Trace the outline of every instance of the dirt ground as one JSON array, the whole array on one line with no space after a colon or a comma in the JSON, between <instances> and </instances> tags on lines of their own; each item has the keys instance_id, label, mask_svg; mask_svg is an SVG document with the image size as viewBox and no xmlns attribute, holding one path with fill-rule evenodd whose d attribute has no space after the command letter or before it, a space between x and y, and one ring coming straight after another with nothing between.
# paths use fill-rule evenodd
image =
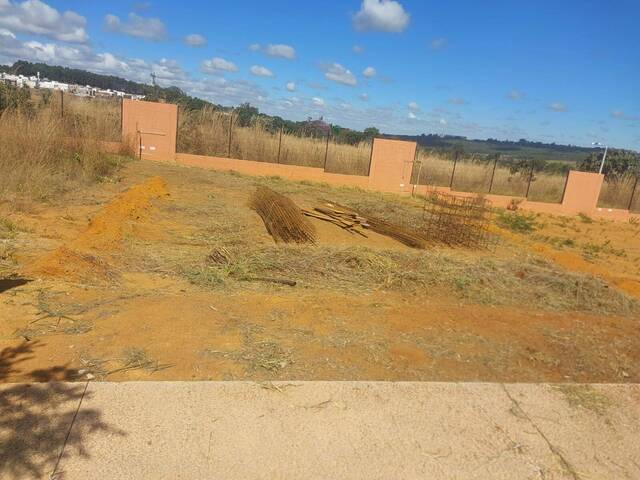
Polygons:
<instances>
[{"instance_id":1,"label":"dirt ground","mask_svg":"<svg viewBox=\"0 0 640 480\"><path fill-rule=\"evenodd\" d=\"M427 251L412 250L394 240L371 232L364 239L316 219L317 246L288 249L274 245L259 217L245 205L254 185L262 181L308 209L326 199L348 204L363 202L404 212L410 220L420 214L420 200L388 198L378 194L207 171L136 160L126 166L115 181L76 191L52 202L0 205L0 280L0 381L24 381L32 379L185 380L436 380L522 382L640 382L639 308L640 288L640 225L596 221L584 217L566 218L538 215L532 233L502 231L496 248L474 252L435 246ZM260 269L296 279L296 287L249 281L259 262ZM206 257L213 251L228 251L235 260L228 265L211 267ZM438 266L427 279L420 270L425 263Z\"/></svg>"}]
</instances>

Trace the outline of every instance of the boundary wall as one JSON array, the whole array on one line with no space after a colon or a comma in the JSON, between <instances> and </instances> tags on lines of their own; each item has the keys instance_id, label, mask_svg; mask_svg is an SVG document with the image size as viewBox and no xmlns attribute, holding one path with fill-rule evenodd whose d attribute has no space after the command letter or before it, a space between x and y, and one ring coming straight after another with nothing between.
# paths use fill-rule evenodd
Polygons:
<instances>
[{"instance_id":1,"label":"boundary wall","mask_svg":"<svg viewBox=\"0 0 640 480\"><path fill-rule=\"evenodd\" d=\"M410 184L417 146L415 142L378 138L374 139L368 176L338 174L325 172L322 168L290 165L181 153L176 152L178 109L177 105L124 99L122 107L122 139L143 158L201 168L225 171L236 171L243 174L259 176L279 176L286 179L322 182L332 185L354 187L388 193L394 193L402 195L425 194L431 191L449 192L457 195L476 196L475 193L453 191L449 188ZM596 173L570 171L561 203L530 202L524 198L489 194L483 195L496 206L505 208L514 201L518 201L518 209L558 215L575 215L580 213L601 218L625 221L632 217L640 219L640 214L631 213L627 210L598 208L597 204L604 176ZM111 151L118 151L118 145L113 142L105 142L105 148Z\"/></svg>"}]
</instances>

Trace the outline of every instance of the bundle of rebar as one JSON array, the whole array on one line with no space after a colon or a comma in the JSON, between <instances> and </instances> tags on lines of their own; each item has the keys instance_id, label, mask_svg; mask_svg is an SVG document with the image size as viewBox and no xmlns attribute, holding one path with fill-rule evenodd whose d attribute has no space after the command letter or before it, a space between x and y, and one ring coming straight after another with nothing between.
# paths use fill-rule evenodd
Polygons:
<instances>
[{"instance_id":1,"label":"bundle of rebar","mask_svg":"<svg viewBox=\"0 0 640 480\"><path fill-rule=\"evenodd\" d=\"M267 187L259 186L250 198L249 206L259 214L263 221L268 232L278 244L280 242L289 243L315 243L315 227L306 219L301 210L293 201L285 196L274 191Z\"/></svg>"},{"instance_id":2,"label":"bundle of rebar","mask_svg":"<svg viewBox=\"0 0 640 480\"><path fill-rule=\"evenodd\" d=\"M392 238L408 246L421 249L426 248L427 242L426 238L419 233L399 225L396 225L374 217L360 213L346 206L330 203L326 203L325 205L315 208L314 211L303 210L304 214L312 217L331 222L351 233L356 233L366 237L361 228L370 229L375 232Z\"/></svg>"},{"instance_id":3,"label":"bundle of rebar","mask_svg":"<svg viewBox=\"0 0 640 480\"><path fill-rule=\"evenodd\" d=\"M433 192L426 196L424 208L425 234L431 240L451 246L458 246L470 248L488 247L491 242L491 237L489 233L489 228L491 212L491 202L481 197L473 196L459 196L441 192Z\"/></svg>"}]
</instances>

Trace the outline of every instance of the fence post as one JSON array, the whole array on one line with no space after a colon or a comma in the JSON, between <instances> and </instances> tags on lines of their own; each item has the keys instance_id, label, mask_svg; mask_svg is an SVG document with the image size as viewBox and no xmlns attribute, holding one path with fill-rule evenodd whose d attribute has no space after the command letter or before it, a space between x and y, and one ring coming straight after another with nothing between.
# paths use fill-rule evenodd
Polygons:
<instances>
[{"instance_id":1,"label":"fence post","mask_svg":"<svg viewBox=\"0 0 640 480\"><path fill-rule=\"evenodd\" d=\"M120 99L120 125L121 141L123 141L124 140L122 135L123 121L123 111L124 107L123 106L123 102L124 98L122 96Z\"/></svg>"},{"instance_id":2,"label":"fence post","mask_svg":"<svg viewBox=\"0 0 640 480\"><path fill-rule=\"evenodd\" d=\"M460 153L456 152L454 157L454 161L452 173L451 177L450 182L449 188L452 189L456 167L459 155L459 154Z\"/></svg>"},{"instance_id":3,"label":"fence post","mask_svg":"<svg viewBox=\"0 0 640 480\"><path fill-rule=\"evenodd\" d=\"M560 201L561 205L564 201L564 198L565 196L569 178L570 172L570 170L567 170L567 174L566 176L562 194L561 203Z\"/></svg>"},{"instance_id":4,"label":"fence post","mask_svg":"<svg viewBox=\"0 0 640 480\"><path fill-rule=\"evenodd\" d=\"M529 193L531 184L533 178L534 168L534 162L532 159L531 164L531 168L528 183L526 191L525 198L529 199L528 198Z\"/></svg>"},{"instance_id":5,"label":"fence post","mask_svg":"<svg viewBox=\"0 0 640 480\"><path fill-rule=\"evenodd\" d=\"M326 171L326 167L328 155L328 150L330 134L331 134L332 125L330 123L329 127L329 131L327 132L326 143L325 153L324 164L323 170Z\"/></svg>"},{"instance_id":6,"label":"fence post","mask_svg":"<svg viewBox=\"0 0 640 480\"><path fill-rule=\"evenodd\" d=\"M229 128L228 147L228 158L231 158L231 146L232 138L233 118L233 112L230 116Z\"/></svg>"},{"instance_id":7,"label":"fence post","mask_svg":"<svg viewBox=\"0 0 640 480\"><path fill-rule=\"evenodd\" d=\"M175 152L173 153L178 153L178 143L179 135L178 137L179 127L179 119L180 111L180 107L178 104L176 111L176 125L175 148Z\"/></svg>"},{"instance_id":8,"label":"fence post","mask_svg":"<svg viewBox=\"0 0 640 480\"><path fill-rule=\"evenodd\" d=\"M638 182L639 174L636 174L635 179L630 198L627 210L630 211L632 206L635 194L636 188L638 184Z\"/></svg>"},{"instance_id":9,"label":"fence post","mask_svg":"<svg viewBox=\"0 0 640 480\"><path fill-rule=\"evenodd\" d=\"M64 117L64 91L62 90L60 90L61 104L61 117Z\"/></svg>"},{"instance_id":10,"label":"fence post","mask_svg":"<svg viewBox=\"0 0 640 480\"><path fill-rule=\"evenodd\" d=\"M370 156L368 168L367 177L369 177L371 172L371 168L373 152L374 146L375 138L374 136L371 140L371 143Z\"/></svg>"},{"instance_id":11,"label":"fence post","mask_svg":"<svg viewBox=\"0 0 640 480\"><path fill-rule=\"evenodd\" d=\"M494 181L495 173L497 165L497 164L500 154L496 154L496 156L494 162L490 183L488 191L489 195L491 193Z\"/></svg>"},{"instance_id":12,"label":"fence post","mask_svg":"<svg viewBox=\"0 0 640 480\"><path fill-rule=\"evenodd\" d=\"M277 157L277 162L279 165L280 161L281 147L283 131L283 127L282 125L280 130L279 137L278 150Z\"/></svg>"}]
</instances>

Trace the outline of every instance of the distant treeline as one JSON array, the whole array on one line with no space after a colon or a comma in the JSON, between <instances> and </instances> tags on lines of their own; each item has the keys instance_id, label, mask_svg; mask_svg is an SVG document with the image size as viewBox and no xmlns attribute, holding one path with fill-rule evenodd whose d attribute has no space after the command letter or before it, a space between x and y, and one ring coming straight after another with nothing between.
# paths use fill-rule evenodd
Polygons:
<instances>
[{"instance_id":1,"label":"distant treeline","mask_svg":"<svg viewBox=\"0 0 640 480\"><path fill-rule=\"evenodd\" d=\"M17 60L12 66L0 66L0 71L31 76L40 73L41 77L72 84L88 85L102 89L117 90L135 94L145 95L147 100L174 103L187 110L199 110L204 108L232 112L235 125L243 127L251 126L255 122L260 122L262 126L273 133L281 129L286 132L298 135L326 136L329 131L335 141L354 145L380 135L377 128L371 127L361 131L335 125L330 125L322 120L293 121L262 113L255 107L245 103L237 107L226 107L198 98L190 96L178 87L161 87L127 80L116 76L97 74L83 70ZM486 140L473 140L462 136L427 134L415 135L393 135L385 134L384 137L416 141L420 147L442 154L466 158L475 157L488 161L500 154L500 162L512 162L524 165L536 162L536 168L563 171L567 169L567 163L576 164L593 157L594 151L589 148L551 143L534 142L523 139L516 141L501 140L490 138ZM632 159L638 155L634 152L629 152Z\"/></svg>"}]
</instances>

